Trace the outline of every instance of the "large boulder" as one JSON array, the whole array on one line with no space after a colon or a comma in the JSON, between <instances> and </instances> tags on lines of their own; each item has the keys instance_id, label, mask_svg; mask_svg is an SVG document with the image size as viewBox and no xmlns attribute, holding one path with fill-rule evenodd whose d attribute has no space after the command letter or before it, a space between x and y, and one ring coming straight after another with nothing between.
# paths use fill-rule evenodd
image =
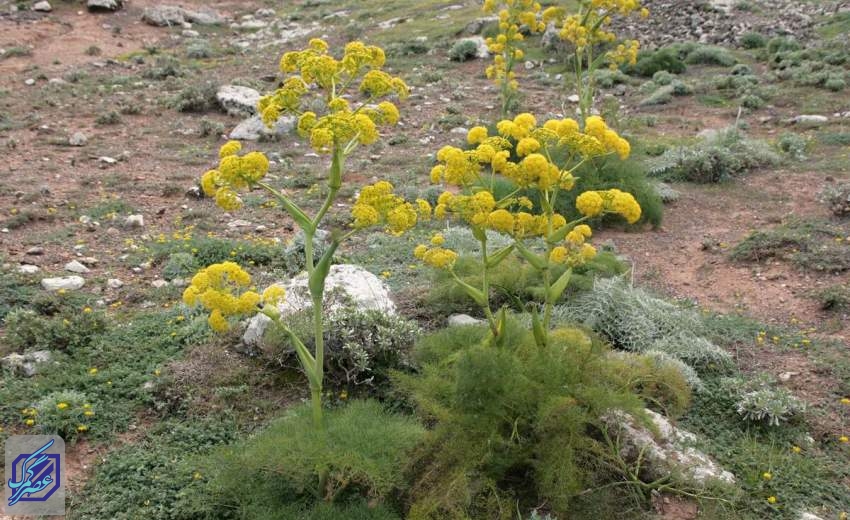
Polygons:
<instances>
[{"instance_id":1,"label":"large boulder","mask_svg":"<svg viewBox=\"0 0 850 520\"><path fill-rule=\"evenodd\" d=\"M360 310L376 310L391 315L396 315L396 307L390 296L389 288L375 275L359 266L351 264L332 265L326 280L324 309L326 313L331 313L347 305L353 305ZM312 307L312 300L309 291L307 274L304 272L287 281L276 283L286 289L286 300L277 306L282 316L286 316ZM271 320L266 315L258 314L251 318L242 339L246 345L253 346L260 344L266 328Z\"/></svg>"},{"instance_id":2,"label":"large boulder","mask_svg":"<svg viewBox=\"0 0 850 520\"><path fill-rule=\"evenodd\" d=\"M257 90L247 87L235 85L222 85L217 92L216 97L220 105L228 114L238 116L250 116L256 113L257 109L257 104L261 96Z\"/></svg>"},{"instance_id":3,"label":"large boulder","mask_svg":"<svg viewBox=\"0 0 850 520\"><path fill-rule=\"evenodd\" d=\"M72 276L47 278L41 280L41 284L44 289L49 291L70 290L76 290L82 288L85 284L85 279L79 276L73 275Z\"/></svg>"},{"instance_id":4,"label":"large boulder","mask_svg":"<svg viewBox=\"0 0 850 520\"><path fill-rule=\"evenodd\" d=\"M603 418L609 429L609 434L619 436L620 448L620 456L629 461L635 461L640 458L648 479L653 480L672 475L676 475L697 486L705 486L711 483L732 484L736 481L733 474L725 470L712 460L706 454L692 446L697 439L694 434L673 425L662 415L647 409L645 412L654 425L657 434L640 424L631 416L622 412L609 414Z\"/></svg>"}]
</instances>

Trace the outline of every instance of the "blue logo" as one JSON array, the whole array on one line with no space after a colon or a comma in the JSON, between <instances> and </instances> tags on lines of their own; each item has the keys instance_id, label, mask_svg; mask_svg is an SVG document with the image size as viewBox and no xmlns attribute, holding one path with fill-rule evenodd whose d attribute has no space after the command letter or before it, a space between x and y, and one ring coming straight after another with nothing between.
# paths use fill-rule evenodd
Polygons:
<instances>
[{"instance_id":1,"label":"blue logo","mask_svg":"<svg viewBox=\"0 0 850 520\"><path fill-rule=\"evenodd\" d=\"M50 439L47 443L30 453L23 453L17 456L13 461L10 468L11 476L7 483L12 495L8 499L9 508L20 502L46 502L61 486L61 458L59 454L52 453L44 454L54 444L54 440Z\"/></svg>"}]
</instances>

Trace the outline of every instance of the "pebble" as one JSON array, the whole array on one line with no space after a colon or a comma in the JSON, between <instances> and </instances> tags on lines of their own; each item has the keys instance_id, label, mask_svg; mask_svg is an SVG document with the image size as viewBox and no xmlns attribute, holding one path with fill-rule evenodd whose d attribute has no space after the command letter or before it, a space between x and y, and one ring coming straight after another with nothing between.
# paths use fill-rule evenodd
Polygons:
<instances>
[{"instance_id":1,"label":"pebble","mask_svg":"<svg viewBox=\"0 0 850 520\"><path fill-rule=\"evenodd\" d=\"M124 222L124 226L128 228L144 228L144 217L140 213L135 215L130 215L125 218Z\"/></svg>"},{"instance_id":2,"label":"pebble","mask_svg":"<svg viewBox=\"0 0 850 520\"><path fill-rule=\"evenodd\" d=\"M119 279L115 278L111 278L107 280L107 287L111 289L116 289L120 288L125 284Z\"/></svg>"},{"instance_id":3,"label":"pebble","mask_svg":"<svg viewBox=\"0 0 850 520\"><path fill-rule=\"evenodd\" d=\"M36 3L32 6L32 11L45 12L51 12L52 8L51 4L47 1L43 0Z\"/></svg>"},{"instance_id":4,"label":"pebble","mask_svg":"<svg viewBox=\"0 0 850 520\"><path fill-rule=\"evenodd\" d=\"M24 274L34 274L36 273L41 269L37 266L28 264L23 264L18 267L18 272Z\"/></svg>"},{"instance_id":5,"label":"pebble","mask_svg":"<svg viewBox=\"0 0 850 520\"><path fill-rule=\"evenodd\" d=\"M72 146L79 147L84 146L87 142L87 136L81 132L75 132L69 139L69 145Z\"/></svg>"},{"instance_id":6,"label":"pebble","mask_svg":"<svg viewBox=\"0 0 850 520\"><path fill-rule=\"evenodd\" d=\"M157 289L168 286L170 284L165 280L161 279L158 279L151 282L152 287L157 288Z\"/></svg>"},{"instance_id":7,"label":"pebble","mask_svg":"<svg viewBox=\"0 0 850 520\"><path fill-rule=\"evenodd\" d=\"M34 256L39 255L43 255L45 251L43 247L35 246L30 248L24 253L27 255L32 255Z\"/></svg>"},{"instance_id":8,"label":"pebble","mask_svg":"<svg viewBox=\"0 0 850 520\"><path fill-rule=\"evenodd\" d=\"M36 83L35 79L31 78L28 79L24 81L25 85L30 86L36 85L34 84Z\"/></svg>"}]
</instances>

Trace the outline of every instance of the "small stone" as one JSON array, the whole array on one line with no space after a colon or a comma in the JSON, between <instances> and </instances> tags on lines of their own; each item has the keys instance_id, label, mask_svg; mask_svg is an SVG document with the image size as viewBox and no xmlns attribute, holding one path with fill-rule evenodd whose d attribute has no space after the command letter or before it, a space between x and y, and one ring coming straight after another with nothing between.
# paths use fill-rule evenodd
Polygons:
<instances>
[{"instance_id":1,"label":"small stone","mask_svg":"<svg viewBox=\"0 0 850 520\"><path fill-rule=\"evenodd\" d=\"M125 218L124 223L125 228L144 228L144 217L140 213L135 215L130 215Z\"/></svg>"},{"instance_id":2,"label":"small stone","mask_svg":"<svg viewBox=\"0 0 850 520\"><path fill-rule=\"evenodd\" d=\"M36 273L41 269L37 266L28 264L23 264L18 267L18 272L22 274L34 274Z\"/></svg>"},{"instance_id":3,"label":"small stone","mask_svg":"<svg viewBox=\"0 0 850 520\"><path fill-rule=\"evenodd\" d=\"M112 157L106 156L102 156L98 158L99 162L100 162L106 165L111 165L115 164L119 161L118 160Z\"/></svg>"},{"instance_id":4,"label":"small stone","mask_svg":"<svg viewBox=\"0 0 850 520\"><path fill-rule=\"evenodd\" d=\"M25 85L30 86L36 85L34 84L36 83L35 79L29 78L24 81Z\"/></svg>"},{"instance_id":5,"label":"small stone","mask_svg":"<svg viewBox=\"0 0 850 520\"><path fill-rule=\"evenodd\" d=\"M99 262L97 258L91 257L83 257L78 259L83 264L88 267L92 267L96 266Z\"/></svg>"},{"instance_id":6,"label":"small stone","mask_svg":"<svg viewBox=\"0 0 850 520\"><path fill-rule=\"evenodd\" d=\"M466 314L451 314L448 319L448 326L465 326L478 325L483 323L483 320L477 319L473 317Z\"/></svg>"},{"instance_id":7,"label":"small stone","mask_svg":"<svg viewBox=\"0 0 850 520\"><path fill-rule=\"evenodd\" d=\"M111 289L116 289L120 288L125 284L119 279L115 278L111 278L107 280L107 287Z\"/></svg>"},{"instance_id":8,"label":"small stone","mask_svg":"<svg viewBox=\"0 0 850 520\"><path fill-rule=\"evenodd\" d=\"M157 289L165 287L169 285L169 284L170 283L165 280L161 279L158 279L151 282L152 287L157 288Z\"/></svg>"},{"instance_id":9,"label":"small stone","mask_svg":"<svg viewBox=\"0 0 850 520\"><path fill-rule=\"evenodd\" d=\"M43 247L36 246L29 248L24 254L34 256L43 255L45 251Z\"/></svg>"},{"instance_id":10,"label":"small stone","mask_svg":"<svg viewBox=\"0 0 850 520\"><path fill-rule=\"evenodd\" d=\"M181 278L173 278L170 283L174 286L181 288L189 285L189 281L185 279Z\"/></svg>"},{"instance_id":11,"label":"small stone","mask_svg":"<svg viewBox=\"0 0 850 520\"><path fill-rule=\"evenodd\" d=\"M249 221L241 219L235 219L237 220L230 221L227 225L227 227L233 229L241 227L248 227L252 225L253 224Z\"/></svg>"},{"instance_id":12,"label":"small stone","mask_svg":"<svg viewBox=\"0 0 850 520\"><path fill-rule=\"evenodd\" d=\"M184 195L186 198L199 199L204 199L204 194L199 186L192 186L188 188Z\"/></svg>"},{"instance_id":13,"label":"small stone","mask_svg":"<svg viewBox=\"0 0 850 520\"><path fill-rule=\"evenodd\" d=\"M580 99L580 98L577 94L573 94L569 96L568 95L567 100L570 102L575 104L579 103Z\"/></svg>"},{"instance_id":14,"label":"small stone","mask_svg":"<svg viewBox=\"0 0 850 520\"><path fill-rule=\"evenodd\" d=\"M79 147L84 146L87 142L87 136L81 132L75 132L69 139L69 145L72 146Z\"/></svg>"},{"instance_id":15,"label":"small stone","mask_svg":"<svg viewBox=\"0 0 850 520\"><path fill-rule=\"evenodd\" d=\"M39 1L32 6L32 11L45 12L51 12L52 8L51 4L47 1Z\"/></svg>"},{"instance_id":16,"label":"small stone","mask_svg":"<svg viewBox=\"0 0 850 520\"><path fill-rule=\"evenodd\" d=\"M80 274L84 274L90 271L87 267L77 260L72 260L74 261L69 262L64 266L65 270L76 273Z\"/></svg>"},{"instance_id":17,"label":"small stone","mask_svg":"<svg viewBox=\"0 0 850 520\"><path fill-rule=\"evenodd\" d=\"M85 284L85 280L79 276L68 276L64 277L46 278L41 280L41 284L44 289L49 291L68 290L76 290L82 288Z\"/></svg>"}]
</instances>

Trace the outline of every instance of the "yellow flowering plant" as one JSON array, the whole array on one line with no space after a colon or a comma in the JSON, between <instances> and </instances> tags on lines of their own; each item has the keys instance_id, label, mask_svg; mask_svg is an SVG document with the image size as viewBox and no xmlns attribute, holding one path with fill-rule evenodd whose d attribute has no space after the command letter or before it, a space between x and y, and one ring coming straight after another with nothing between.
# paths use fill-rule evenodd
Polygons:
<instances>
[{"instance_id":1,"label":"yellow flowering plant","mask_svg":"<svg viewBox=\"0 0 850 520\"><path fill-rule=\"evenodd\" d=\"M617 40L617 36L610 29L613 17L637 15L645 18L649 16L649 10L642 5L641 0L578 0L578 10L570 14L564 7L552 6L542 12L542 22L546 25L553 23L560 28L558 34L561 39L572 44L573 50L574 78L579 97L579 103L582 119L588 118L595 93L594 72L604 65L616 70L623 63L635 64L640 43L635 40L624 40L611 47ZM598 46L606 46L609 50L600 50Z\"/></svg>"},{"instance_id":2,"label":"yellow flowering plant","mask_svg":"<svg viewBox=\"0 0 850 520\"><path fill-rule=\"evenodd\" d=\"M288 195L266 182L270 162L262 152L242 153L240 142L229 141L220 148L218 168L207 172L200 178L203 191L225 210L232 211L242 206L239 192L256 187L267 191L296 223L305 236L305 266L312 303L315 348L313 352L283 323L277 306L285 297L284 288L274 285L259 294L251 286L250 275L233 261L212 265L197 273L182 297L187 305L201 305L210 312L208 322L215 331L227 330L231 318L262 312L288 334L310 385L314 424L317 430L323 430L322 397L324 370L323 319L324 287L334 253L341 242L358 231L373 226L383 226L388 233L399 235L414 227L418 220L430 218L432 207L423 199L411 204L395 194L392 183L381 181L362 188L351 210L352 222L349 230L332 232L330 245L319 258L315 258L313 240L323 220L336 201L343 182L345 159L360 146L375 143L379 138L379 127L397 124L400 112L390 98L405 99L410 91L404 81L383 71L385 56L382 49L355 41L347 44L341 57L332 56L325 41L314 38L304 50L284 53L280 61L280 70L285 76L279 89L259 99L258 110L265 124L272 127L283 114L297 116L297 132L317 153L330 157L326 195L320 208L311 216Z\"/></svg>"},{"instance_id":3,"label":"yellow flowering plant","mask_svg":"<svg viewBox=\"0 0 850 520\"><path fill-rule=\"evenodd\" d=\"M514 69L516 65L523 62L525 56L525 52L522 46L525 38L522 28L531 34L543 32L547 26L540 19L541 4L533 0L485 0L483 7L484 13L497 13L499 18L498 31L497 35L486 39L487 48L494 56L493 64L486 68L486 76L493 81L500 90L501 110L501 117L506 118L516 96L519 86Z\"/></svg>"},{"instance_id":4,"label":"yellow flowering plant","mask_svg":"<svg viewBox=\"0 0 850 520\"><path fill-rule=\"evenodd\" d=\"M439 196L433 215L438 219L453 218L470 226L475 237L481 244L482 283L480 287L473 287L452 272L457 253L444 247L444 237L439 234L433 236L429 244L419 244L413 254L427 265L449 271L458 285L482 308L497 344L504 324L504 309L497 319L489 304L489 272L515 251L542 275L545 295L542 322L535 307L530 306L535 337L539 345L546 346L553 304L561 297L569 282L572 268L594 258L596 251L589 241L593 231L584 221L608 213L619 214L631 224L639 220L642 210L632 195L616 189L584 192L576 199L576 206L582 217L570 222L554 210L559 194L573 189L576 179L572 173L584 161L612 153L626 159L630 151L628 142L610 129L598 115L587 118L583 132L575 119L552 119L539 126L534 115L525 113L498 122L496 135L490 135L486 127L473 127L466 137L471 148L466 150L449 146L442 148L436 155L438 163L431 171L431 181L450 187ZM511 237L511 244L494 252L488 249L487 230ZM495 180L500 177L510 180L518 188L499 200L494 195ZM519 195L521 190L535 190L539 196L539 208L528 197ZM529 244L532 239L542 240L544 247L537 250ZM555 279L553 273L565 266L566 270ZM556 161L552 156L565 157Z\"/></svg>"}]
</instances>

